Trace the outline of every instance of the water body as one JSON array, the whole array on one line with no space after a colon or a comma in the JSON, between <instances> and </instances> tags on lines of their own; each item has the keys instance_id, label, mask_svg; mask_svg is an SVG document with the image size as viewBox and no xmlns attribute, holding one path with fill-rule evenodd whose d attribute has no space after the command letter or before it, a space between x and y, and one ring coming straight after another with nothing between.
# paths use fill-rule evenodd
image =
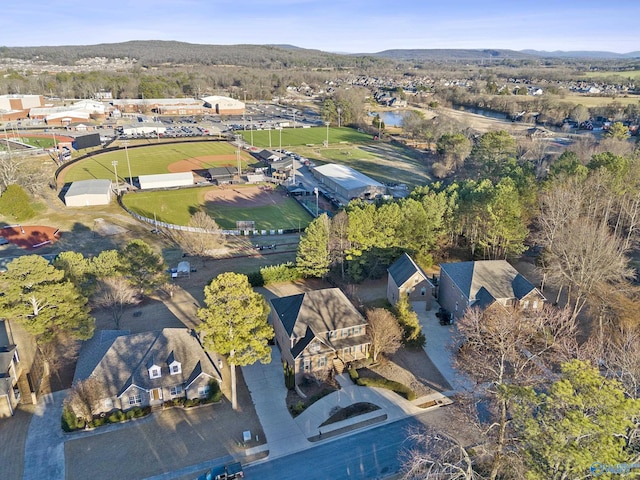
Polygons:
<instances>
[{"instance_id":1,"label":"water body","mask_svg":"<svg viewBox=\"0 0 640 480\"><path fill-rule=\"evenodd\" d=\"M370 112L369 116L374 116L378 114L386 126L391 127L401 127L403 122L403 117L402 112L384 111L379 112Z\"/></svg>"},{"instance_id":2,"label":"water body","mask_svg":"<svg viewBox=\"0 0 640 480\"><path fill-rule=\"evenodd\" d=\"M472 107L469 107L457 105L453 107L456 110L463 111L471 113L476 114L490 118L503 120L507 120L507 114L490 110L480 109Z\"/></svg>"}]
</instances>

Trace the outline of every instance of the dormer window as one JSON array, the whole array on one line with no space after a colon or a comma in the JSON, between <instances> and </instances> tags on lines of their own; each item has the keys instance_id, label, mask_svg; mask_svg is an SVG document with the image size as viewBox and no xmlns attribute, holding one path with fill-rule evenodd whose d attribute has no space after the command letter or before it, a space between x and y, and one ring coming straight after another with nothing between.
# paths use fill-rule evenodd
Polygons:
<instances>
[{"instance_id":1,"label":"dormer window","mask_svg":"<svg viewBox=\"0 0 640 480\"><path fill-rule=\"evenodd\" d=\"M166 362L168 366L171 375L180 374L181 372L181 363L176 359L173 350L169 355Z\"/></svg>"},{"instance_id":2,"label":"dormer window","mask_svg":"<svg viewBox=\"0 0 640 480\"><path fill-rule=\"evenodd\" d=\"M160 367L156 366L151 366L153 367L149 368L149 375L151 379L161 378L161 371Z\"/></svg>"}]
</instances>

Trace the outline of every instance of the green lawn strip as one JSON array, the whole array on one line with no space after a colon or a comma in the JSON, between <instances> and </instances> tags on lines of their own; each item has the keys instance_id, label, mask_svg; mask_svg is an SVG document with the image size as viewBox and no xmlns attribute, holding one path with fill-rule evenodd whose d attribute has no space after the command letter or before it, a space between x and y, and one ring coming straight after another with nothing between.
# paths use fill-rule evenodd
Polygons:
<instances>
[{"instance_id":1,"label":"green lawn strip","mask_svg":"<svg viewBox=\"0 0 640 480\"><path fill-rule=\"evenodd\" d=\"M128 148L129 163L131 167L131 175L135 177L143 175L169 173L167 168L170 164L191 158L220 155L236 155L236 148L227 142L183 142L185 143L152 145L143 147ZM124 181L129 175L127 160L124 149L100 154L78 162L72 165L63 172L65 182L95 178L114 179L114 170L113 161L117 161L118 177ZM222 160L205 163L204 167L237 166L237 160ZM243 167L255 163L255 159L243 151L241 157Z\"/></svg>"},{"instance_id":2,"label":"green lawn strip","mask_svg":"<svg viewBox=\"0 0 640 480\"><path fill-rule=\"evenodd\" d=\"M256 229L262 230L295 229L304 229L312 221L310 216L294 199L286 198L283 204L270 206L251 207L247 208L217 206L212 202L205 203L204 199L207 192L218 187L204 187L202 188L188 188L176 190L158 191L142 191L128 194L123 197L123 203L130 210L151 219L155 218L160 221L178 225L187 225L192 215L203 208L211 215L222 229L235 229L237 220L252 220L256 222Z\"/></svg>"},{"instance_id":3,"label":"green lawn strip","mask_svg":"<svg viewBox=\"0 0 640 480\"><path fill-rule=\"evenodd\" d=\"M327 127L313 127L311 128L288 128L280 130L271 130L271 143L272 149L278 148L280 144L280 135L282 136L282 140L281 144L283 148L306 145L315 145L322 146L327 138ZM363 133L351 128L330 128L328 132L329 134L329 145L340 143L364 144L372 142L373 140L371 135ZM258 130L253 132L253 145L262 148L269 148L269 131L265 130ZM238 131L243 137L244 141L250 143L252 135L250 131Z\"/></svg>"},{"instance_id":4,"label":"green lawn strip","mask_svg":"<svg viewBox=\"0 0 640 480\"><path fill-rule=\"evenodd\" d=\"M54 144L53 138L35 137L20 135L15 140L34 147L47 149L48 148L53 148Z\"/></svg>"}]
</instances>

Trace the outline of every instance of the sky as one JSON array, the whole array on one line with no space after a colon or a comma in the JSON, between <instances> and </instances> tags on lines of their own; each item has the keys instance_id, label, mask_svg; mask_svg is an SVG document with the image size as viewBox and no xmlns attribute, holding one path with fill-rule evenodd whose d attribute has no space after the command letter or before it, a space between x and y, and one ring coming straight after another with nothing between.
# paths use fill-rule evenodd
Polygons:
<instances>
[{"instance_id":1,"label":"sky","mask_svg":"<svg viewBox=\"0 0 640 480\"><path fill-rule=\"evenodd\" d=\"M533 50L593 50L623 53L640 50L640 2L630 1L613 4L600 0L567 1L563 0L477 1L467 0L406 0L401 2L373 0L323 0L134 0L125 3L88 0L23 0L4 3L0 16L0 46L33 46L88 45L136 40L173 40L199 44L225 45L240 44L286 44L332 52L357 53L372 53L390 49L429 49L452 48Z\"/></svg>"}]
</instances>

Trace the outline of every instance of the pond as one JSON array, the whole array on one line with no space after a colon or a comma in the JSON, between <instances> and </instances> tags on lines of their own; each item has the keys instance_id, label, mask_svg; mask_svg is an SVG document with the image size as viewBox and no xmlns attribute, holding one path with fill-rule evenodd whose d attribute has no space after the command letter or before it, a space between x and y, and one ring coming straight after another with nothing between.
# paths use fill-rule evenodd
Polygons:
<instances>
[{"instance_id":1,"label":"pond","mask_svg":"<svg viewBox=\"0 0 640 480\"><path fill-rule=\"evenodd\" d=\"M403 112L383 111L378 112L370 112L369 115L374 117L377 113L387 127L401 127L403 120Z\"/></svg>"}]
</instances>

